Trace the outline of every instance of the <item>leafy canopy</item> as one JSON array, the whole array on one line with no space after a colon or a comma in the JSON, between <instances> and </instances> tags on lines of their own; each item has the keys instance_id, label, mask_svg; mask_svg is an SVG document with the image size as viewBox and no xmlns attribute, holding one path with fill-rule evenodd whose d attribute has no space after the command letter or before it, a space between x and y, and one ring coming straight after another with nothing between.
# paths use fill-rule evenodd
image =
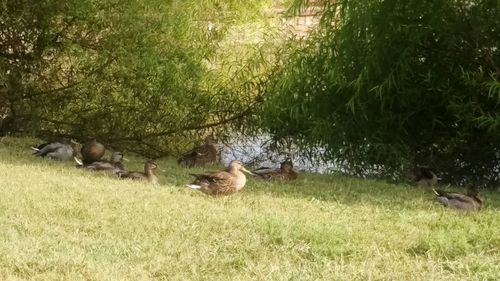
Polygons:
<instances>
[{"instance_id":1,"label":"leafy canopy","mask_svg":"<svg viewBox=\"0 0 500 281\"><path fill-rule=\"evenodd\" d=\"M12 1L4 0L0 2L1 11L0 26L0 98L1 128L3 132L22 132L42 137L69 136L84 141L90 138L96 138L117 148L125 148L153 157L167 154L181 148L195 136L202 135L198 131L239 118L252 103L252 99L239 96L214 85L212 70L209 66L229 28L234 25L258 19L261 9L268 1L201 1L119 0L90 1L70 0Z\"/></svg>"},{"instance_id":2,"label":"leafy canopy","mask_svg":"<svg viewBox=\"0 0 500 281\"><path fill-rule=\"evenodd\" d=\"M344 0L340 1L315 1L325 5L319 28L303 44L289 49L281 58L282 67L269 83L266 91L269 101L263 110L262 124L278 137L292 137L306 146L318 144L326 148L326 157L336 160L343 170L357 175L402 176L403 172L416 164L432 166L443 172L444 180L463 183L483 180L490 183L498 182L499 176L495 169L500 166L500 80L500 6L496 0L480 1L459 0L417 1L385 0L376 1ZM295 1L292 10L299 10L307 5L307 1Z\"/></svg>"}]
</instances>

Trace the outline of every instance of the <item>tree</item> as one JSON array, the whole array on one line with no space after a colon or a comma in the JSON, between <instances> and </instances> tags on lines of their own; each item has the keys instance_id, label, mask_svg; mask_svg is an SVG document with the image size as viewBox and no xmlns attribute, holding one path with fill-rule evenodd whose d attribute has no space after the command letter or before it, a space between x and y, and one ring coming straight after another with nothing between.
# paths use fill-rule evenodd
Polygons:
<instances>
[{"instance_id":1,"label":"tree","mask_svg":"<svg viewBox=\"0 0 500 281\"><path fill-rule=\"evenodd\" d=\"M498 172L500 165L500 48L500 6L496 0L474 1L465 0L447 1L413 1L391 0L377 1L346 0L342 1L324 1L324 10L319 27L303 45L289 49L281 59L283 65L267 86L267 102L262 113L262 125L278 137L291 137L305 145L320 145L326 147L326 156L337 161L341 169L351 174L401 177L414 165L429 165L441 171L444 181L462 184L497 184L500 179ZM295 1L292 10L300 10L309 1Z\"/></svg>"},{"instance_id":2,"label":"tree","mask_svg":"<svg viewBox=\"0 0 500 281\"><path fill-rule=\"evenodd\" d=\"M195 1L125 0L83 1L79 0L59 1L54 0L24 1L2 0L0 4L0 103L1 131L19 132L42 137L68 136L83 141L94 138L117 148L130 150L152 157L169 154L181 148L195 136L200 137L198 131L240 119L248 113L254 102L251 96L240 96L227 91L223 86L216 87L210 77L212 72L207 63L216 52L230 24L247 20L258 13L264 1L253 1L249 3L238 1Z\"/></svg>"}]
</instances>

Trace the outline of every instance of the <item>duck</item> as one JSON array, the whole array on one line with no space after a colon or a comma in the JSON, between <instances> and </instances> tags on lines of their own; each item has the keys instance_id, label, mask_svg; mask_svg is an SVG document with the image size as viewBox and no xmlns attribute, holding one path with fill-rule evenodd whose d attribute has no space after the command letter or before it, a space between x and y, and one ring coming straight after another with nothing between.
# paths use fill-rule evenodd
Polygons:
<instances>
[{"instance_id":1,"label":"duck","mask_svg":"<svg viewBox=\"0 0 500 281\"><path fill-rule=\"evenodd\" d=\"M483 200L478 196L478 192L474 189L469 189L467 193L468 194L464 194L455 192L446 192L441 190L437 190L433 189L438 201L443 205L447 207L465 211L477 211L483 208L484 204Z\"/></svg>"},{"instance_id":2,"label":"duck","mask_svg":"<svg viewBox=\"0 0 500 281\"><path fill-rule=\"evenodd\" d=\"M81 154L82 158L81 162L85 165L89 165L101 159L105 153L105 147L102 143L95 141L97 140L92 140L84 145L81 150Z\"/></svg>"},{"instance_id":3,"label":"duck","mask_svg":"<svg viewBox=\"0 0 500 281\"><path fill-rule=\"evenodd\" d=\"M414 181L415 181L417 185L431 187L436 185L439 179L434 171L430 168L426 166L417 166L414 171Z\"/></svg>"},{"instance_id":4,"label":"duck","mask_svg":"<svg viewBox=\"0 0 500 281\"><path fill-rule=\"evenodd\" d=\"M114 152L111 157L109 161L105 160L102 160L94 162L88 165L84 165L83 162L78 162L79 166L76 166L83 168L94 171L108 171L116 173L121 171L125 171L125 167L121 161L124 160L124 156L122 152Z\"/></svg>"},{"instance_id":5,"label":"duck","mask_svg":"<svg viewBox=\"0 0 500 281\"><path fill-rule=\"evenodd\" d=\"M79 143L71 139L64 138L59 141L48 142L41 144L36 147L30 147L33 151L33 155L40 157L44 157L50 159L62 161L70 160L77 155Z\"/></svg>"},{"instance_id":6,"label":"duck","mask_svg":"<svg viewBox=\"0 0 500 281\"><path fill-rule=\"evenodd\" d=\"M251 171L258 176L264 179L269 180L293 180L297 179L297 172L293 169L293 165L292 160L288 159L280 164L280 168L274 168L262 167Z\"/></svg>"},{"instance_id":7,"label":"duck","mask_svg":"<svg viewBox=\"0 0 500 281\"><path fill-rule=\"evenodd\" d=\"M210 163L214 163L218 162L220 158L220 154L217 148L213 138L214 137L210 136L206 138L205 137L205 141L203 145L197 146L181 155L177 160L178 165L183 165L188 167L203 166Z\"/></svg>"},{"instance_id":8,"label":"duck","mask_svg":"<svg viewBox=\"0 0 500 281\"><path fill-rule=\"evenodd\" d=\"M118 171L116 174L119 178L124 179L129 179L141 181L146 181L150 183L155 185L159 183L159 178L155 175L154 170L157 169L158 165L154 162L150 160L145 162L144 168L144 172L132 171Z\"/></svg>"},{"instance_id":9,"label":"duck","mask_svg":"<svg viewBox=\"0 0 500 281\"><path fill-rule=\"evenodd\" d=\"M242 162L238 160L231 161L226 170L217 172L209 172L201 174L189 174L195 177L195 179L193 183L186 185L190 188L199 190L205 194L217 196L224 195L229 195L241 191L244 187L247 180L245 175L243 172L253 175L253 173L245 168Z\"/></svg>"}]
</instances>

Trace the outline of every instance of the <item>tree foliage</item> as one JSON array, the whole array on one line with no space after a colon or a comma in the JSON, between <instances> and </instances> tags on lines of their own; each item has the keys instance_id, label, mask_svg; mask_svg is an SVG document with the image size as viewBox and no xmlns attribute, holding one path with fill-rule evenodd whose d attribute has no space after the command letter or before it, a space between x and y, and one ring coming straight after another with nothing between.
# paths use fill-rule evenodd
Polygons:
<instances>
[{"instance_id":1,"label":"tree foliage","mask_svg":"<svg viewBox=\"0 0 500 281\"><path fill-rule=\"evenodd\" d=\"M69 0L14 1L4 0L0 2L0 127L3 132L22 132L42 137L69 136L83 141L94 137L105 143L154 157L170 153L199 135L199 131L239 119L245 115L254 104L253 95L229 92L223 85L217 85L209 65L230 25L255 19L265 1L203 1L115 0L93 1Z\"/></svg>"},{"instance_id":2,"label":"tree foliage","mask_svg":"<svg viewBox=\"0 0 500 281\"><path fill-rule=\"evenodd\" d=\"M491 184L499 182L500 144L500 3L495 0L416 1L384 0L376 1L343 0L339 1L322 1L324 8L319 28L302 44L289 49L280 56L282 67L272 78L266 89L267 102L262 112L262 125L278 137L291 137L305 146L320 145L326 148L326 156L337 161L343 171L360 175L401 176L413 165L429 165L441 171L445 181L466 184ZM309 1L295 1L292 10L301 10Z\"/></svg>"}]
</instances>

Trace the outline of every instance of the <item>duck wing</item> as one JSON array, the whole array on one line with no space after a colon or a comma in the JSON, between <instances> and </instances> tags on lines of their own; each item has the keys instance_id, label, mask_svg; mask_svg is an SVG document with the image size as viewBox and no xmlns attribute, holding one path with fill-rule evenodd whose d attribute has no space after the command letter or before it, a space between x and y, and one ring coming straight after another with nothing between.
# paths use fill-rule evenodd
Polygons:
<instances>
[{"instance_id":1,"label":"duck wing","mask_svg":"<svg viewBox=\"0 0 500 281\"><path fill-rule=\"evenodd\" d=\"M258 168L253 170L252 172L255 173L264 173L276 170L275 168L265 167L260 167Z\"/></svg>"},{"instance_id":2,"label":"duck wing","mask_svg":"<svg viewBox=\"0 0 500 281\"><path fill-rule=\"evenodd\" d=\"M50 142L45 142L47 143L44 143L37 145L32 146L33 151L34 150L33 154L34 154L38 151L42 149L46 146L50 144Z\"/></svg>"},{"instance_id":3,"label":"duck wing","mask_svg":"<svg viewBox=\"0 0 500 281\"><path fill-rule=\"evenodd\" d=\"M96 161L84 167L87 169L95 171L112 170L120 170L116 168L111 162L107 161Z\"/></svg>"},{"instance_id":4,"label":"duck wing","mask_svg":"<svg viewBox=\"0 0 500 281\"><path fill-rule=\"evenodd\" d=\"M232 179L233 175L228 172L224 171L219 171L221 172L215 172L199 174L189 174L197 178L195 179L204 183L219 183L230 180Z\"/></svg>"},{"instance_id":5,"label":"duck wing","mask_svg":"<svg viewBox=\"0 0 500 281\"><path fill-rule=\"evenodd\" d=\"M445 191L433 190L437 196L437 200L442 204L448 207L466 211L471 210L477 210L481 208L481 203L476 201L475 199L469 196L463 194L452 192L443 192Z\"/></svg>"},{"instance_id":6,"label":"duck wing","mask_svg":"<svg viewBox=\"0 0 500 281\"><path fill-rule=\"evenodd\" d=\"M41 148L37 148L33 153L34 154L37 156L45 157L48 154L54 152L59 149L64 147L64 144L58 142L54 142L54 143L43 144L41 145L42 147Z\"/></svg>"},{"instance_id":7,"label":"duck wing","mask_svg":"<svg viewBox=\"0 0 500 281\"><path fill-rule=\"evenodd\" d=\"M72 159L73 155L73 148L69 145L61 145L63 146L59 147L54 151L50 152L45 155L45 157L55 160L65 161L68 160Z\"/></svg>"},{"instance_id":8,"label":"duck wing","mask_svg":"<svg viewBox=\"0 0 500 281\"><path fill-rule=\"evenodd\" d=\"M147 176L144 173L140 172L128 172L124 171L122 172L117 172L117 175L121 178L125 179L142 180L147 180Z\"/></svg>"},{"instance_id":9,"label":"duck wing","mask_svg":"<svg viewBox=\"0 0 500 281\"><path fill-rule=\"evenodd\" d=\"M286 178L286 173L280 169L278 168L273 168L261 167L263 168L259 168L251 172L262 178L267 179L282 179Z\"/></svg>"},{"instance_id":10,"label":"duck wing","mask_svg":"<svg viewBox=\"0 0 500 281\"><path fill-rule=\"evenodd\" d=\"M439 190L434 190L435 194L439 197L444 197L448 199L449 200L456 200L464 202L471 202L473 199L470 197L466 195L460 193L452 192L447 192Z\"/></svg>"},{"instance_id":11,"label":"duck wing","mask_svg":"<svg viewBox=\"0 0 500 281\"><path fill-rule=\"evenodd\" d=\"M113 163L114 167L116 167L116 169L123 171L125 171L125 168L123 163L121 162L115 162L117 163Z\"/></svg>"},{"instance_id":12,"label":"duck wing","mask_svg":"<svg viewBox=\"0 0 500 281\"><path fill-rule=\"evenodd\" d=\"M188 187L199 189L203 192L207 194L216 195L227 195L234 192L234 177L231 173L224 171L213 173L195 174L191 174L197 179Z\"/></svg>"}]
</instances>

